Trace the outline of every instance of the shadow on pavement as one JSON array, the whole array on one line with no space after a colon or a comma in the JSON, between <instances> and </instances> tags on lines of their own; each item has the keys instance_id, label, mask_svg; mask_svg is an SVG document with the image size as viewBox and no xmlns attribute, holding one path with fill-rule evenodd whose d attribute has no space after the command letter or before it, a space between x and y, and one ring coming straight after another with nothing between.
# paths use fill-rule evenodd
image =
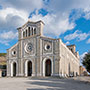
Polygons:
<instances>
[{"instance_id":1,"label":"shadow on pavement","mask_svg":"<svg viewBox=\"0 0 90 90\"><path fill-rule=\"evenodd\" d=\"M29 78L29 80L32 80L32 82L29 81L25 83L27 83L32 85L36 85L41 88L37 88L36 87L34 89L27 88L27 90L86 90L86 88L84 87L84 83L81 83L77 81L74 81L73 79L60 79L60 78L52 78L52 77L49 77L49 78ZM80 86L80 85L83 85L83 89L82 86ZM42 87L44 87L43 89ZM79 84L81 84L79 85ZM87 90L88 90L88 89Z\"/></svg>"}]
</instances>

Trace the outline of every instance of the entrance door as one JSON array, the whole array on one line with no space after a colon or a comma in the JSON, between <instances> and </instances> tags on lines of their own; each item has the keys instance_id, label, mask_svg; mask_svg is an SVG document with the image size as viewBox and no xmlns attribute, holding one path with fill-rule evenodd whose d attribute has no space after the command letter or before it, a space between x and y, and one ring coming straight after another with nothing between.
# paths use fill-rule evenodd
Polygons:
<instances>
[{"instance_id":1,"label":"entrance door","mask_svg":"<svg viewBox=\"0 0 90 90\"><path fill-rule=\"evenodd\" d=\"M45 76L51 76L51 60L47 59L49 60L46 60L45 67Z\"/></svg>"},{"instance_id":2,"label":"entrance door","mask_svg":"<svg viewBox=\"0 0 90 90\"><path fill-rule=\"evenodd\" d=\"M30 60L28 63L28 76L31 76L32 74L32 62Z\"/></svg>"},{"instance_id":3,"label":"entrance door","mask_svg":"<svg viewBox=\"0 0 90 90\"><path fill-rule=\"evenodd\" d=\"M14 61L13 66L13 76L16 76L16 63Z\"/></svg>"}]
</instances>

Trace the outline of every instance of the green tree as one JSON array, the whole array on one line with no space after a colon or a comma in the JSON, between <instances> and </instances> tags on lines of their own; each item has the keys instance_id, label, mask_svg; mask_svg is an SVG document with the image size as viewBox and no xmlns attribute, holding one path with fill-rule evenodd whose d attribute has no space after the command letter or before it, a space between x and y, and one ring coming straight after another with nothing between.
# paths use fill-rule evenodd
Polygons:
<instances>
[{"instance_id":1,"label":"green tree","mask_svg":"<svg viewBox=\"0 0 90 90\"><path fill-rule=\"evenodd\" d=\"M6 56L6 53L0 53L0 56Z\"/></svg>"},{"instance_id":2,"label":"green tree","mask_svg":"<svg viewBox=\"0 0 90 90\"><path fill-rule=\"evenodd\" d=\"M90 52L86 53L88 54L84 54L86 55L84 56L82 64L83 64L89 73L90 73Z\"/></svg>"}]
</instances>

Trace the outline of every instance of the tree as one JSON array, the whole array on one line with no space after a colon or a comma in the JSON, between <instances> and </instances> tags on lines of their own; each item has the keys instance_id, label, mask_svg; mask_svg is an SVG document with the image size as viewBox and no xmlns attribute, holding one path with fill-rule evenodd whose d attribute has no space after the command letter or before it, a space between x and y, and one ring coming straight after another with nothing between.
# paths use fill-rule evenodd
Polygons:
<instances>
[{"instance_id":1,"label":"tree","mask_svg":"<svg viewBox=\"0 0 90 90\"><path fill-rule=\"evenodd\" d=\"M90 51L86 54L84 55L86 56L84 56L82 64L83 64L89 73L90 73Z\"/></svg>"},{"instance_id":2,"label":"tree","mask_svg":"<svg viewBox=\"0 0 90 90\"><path fill-rule=\"evenodd\" d=\"M6 53L0 53L0 56L6 56Z\"/></svg>"}]
</instances>

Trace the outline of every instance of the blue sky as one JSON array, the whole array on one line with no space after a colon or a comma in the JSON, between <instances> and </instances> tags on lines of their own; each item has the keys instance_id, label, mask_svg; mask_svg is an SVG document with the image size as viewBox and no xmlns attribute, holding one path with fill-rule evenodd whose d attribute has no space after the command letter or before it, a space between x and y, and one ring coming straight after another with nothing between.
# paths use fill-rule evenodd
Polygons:
<instances>
[{"instance_id":1,"label":"blue sky","mask_svg":"<svg viewBox=\"0 0 90 90\"><path fill-rule=\"evenodd\" d=\"M90 0L87 0L87 3L86 0L0 0L0 53L6 52L6 48L7 49L14 45L18 40L18 34L16 29L20 26L21 26L27 21L29 17L31 21L34 21L41 20L45 23L44 30L44 35L47 36L54 38L61 38L62 40L66 45L75 44L77 48L77 52L78 50L81 57L82 58L90 49Z\"/></svg>"}]
</instances>

